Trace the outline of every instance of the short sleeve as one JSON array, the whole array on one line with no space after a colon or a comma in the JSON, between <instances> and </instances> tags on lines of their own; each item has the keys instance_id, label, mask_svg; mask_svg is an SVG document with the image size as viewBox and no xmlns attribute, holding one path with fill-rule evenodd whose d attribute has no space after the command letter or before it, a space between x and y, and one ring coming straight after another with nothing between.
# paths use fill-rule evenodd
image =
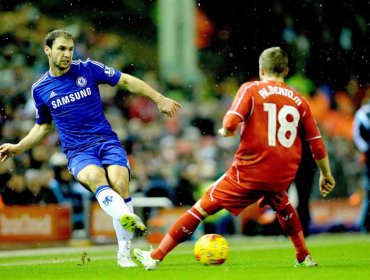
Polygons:
<instances>
[{"instance_id":1,"label":"short sleeve","mask_svg":"<svg viewBox=\"0 0 370 280\"><path fill-rule=\"evenodd\" d=\"M98 84L108 84L111 86L115 86L118 82L120 78L121 74L121 72L120 71L96 61L90 60L85 61L88 65L91 72L95 79Z\"/></svg>"},{"instance_id":2,"label":"short sleeve","mask_svg":"<svg viewBox=\"0 0 370 280\"><path fill-rule=\"evenodd\" d=\"M316 121L312 115L311 112L309 105L305 102L304 103L304 115L302 121L305 134L305 140L309 140L319 138L321 138L321 135Z\"/></svg>"},{"instance_id":3,"label":"short sleeve","mask_svg":"<svg viewBox=\"0 0 370 280\"><path fill-rule=\"evenodd\" d=\"M251 110L253 103L253 99L251 98L251 94L249 94L248 89L253 85L250 83L244 83L239 89L237 93L227 114L233 114L239 116L242 122L248 116Z\"/></svg>"},{"instance_id":4,"label":"short sleeve","mask_svg":"<svg viewBox=\"0 0 370 280\"><path fill-rule=\"evenodd\" d=\"M44 104L41 98L39 98L38 94L33 89L32 94L36 109L36 123L40 125L41 124L46 123L50 123L52 122L52 118L49 109L46 104Z\"/></svg>"}]
</instances>

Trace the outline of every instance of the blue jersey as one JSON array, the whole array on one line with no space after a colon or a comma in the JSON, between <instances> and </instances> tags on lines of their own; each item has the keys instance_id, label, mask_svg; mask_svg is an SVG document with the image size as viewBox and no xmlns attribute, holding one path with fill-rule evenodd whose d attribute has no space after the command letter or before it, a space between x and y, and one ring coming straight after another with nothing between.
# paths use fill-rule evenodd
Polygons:
<instances>
[{"instance_id":1,"label":"blue jersey","mask_svg":"<svg viewBox=\"0 0 370 280\"><path fill-rule=\"evenodd\" d=\"M116 140L118 145L120 142L104 114L102 103L100 97L99 84L107 84L114 86L119 82L121 72L89 59L85 61L73 61L70 68L67 73L57 77L51 76L49 72L45 73L32 87L32 93L36 107L36 123L39 124L54 122L59 134L62 147L67 156L71 156L79 150L93 145L101 141L110 140Z\"/></svg>"}]
</instances>

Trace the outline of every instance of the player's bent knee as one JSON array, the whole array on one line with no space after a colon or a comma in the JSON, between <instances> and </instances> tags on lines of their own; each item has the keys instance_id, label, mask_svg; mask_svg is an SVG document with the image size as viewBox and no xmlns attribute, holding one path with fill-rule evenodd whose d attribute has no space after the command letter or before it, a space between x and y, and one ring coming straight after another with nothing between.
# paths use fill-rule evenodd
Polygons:
<instances>
[{"instance_id":1,"label":"player's bent knee","mask_svg":"<svg viewBox=\"0 0 370 280\"><path fill-rule=\"evenodd\" d=\"M214 214L222 209L223 209L223 207L214 201L213 202L207 194L204 194L202 198L194 205L194 208L198 210L204 217L207 217Z\"/></svg>"}]
</instances>

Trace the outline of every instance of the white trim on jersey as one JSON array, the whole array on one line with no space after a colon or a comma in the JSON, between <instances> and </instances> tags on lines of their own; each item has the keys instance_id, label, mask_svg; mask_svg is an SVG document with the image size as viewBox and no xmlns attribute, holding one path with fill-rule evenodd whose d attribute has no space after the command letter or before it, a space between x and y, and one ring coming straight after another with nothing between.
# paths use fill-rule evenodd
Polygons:
<instances>
[{"instance_id":1,"label":"white trim on jersey","mask_svg":"<svg viewBox=\"0 0 370 280\"><path fill-rule=\"evenodd\" d=\"M244 87L244 88L241 95L240 96L236 105L231 108L230 108L229 112L232 112L236 114L241 117L241 118L244 122L244 118L241 114L237 113L237 110L245 95L248 89L259 84L260 83L256 81L252 83ZM254 110L254 99L252 96L252 107L250 112L247 118L249 118L252 114Z\"/></svg>"},{"instance_id":2,"label":"white trim on jersey","mask_svg":"<svg viewBox=\"0 0 370 280\"><path fill-rule=\"evenodd\" d=\"M40 79L33 84L31 88L32 93L33 95L33 91L35 87L48 77L48 72L46 72Z\"/></svg>"},{"instance_id":3,"label":"white trim on jersey","mask_svg":"<svg viewBox=\"0 0 370 280\"><path fill-rule=\"evenodd\" d=\"M250 112L248 116L247 117L248 120L252 115L254 111L255 105L255 101L253 95L251 99L252 101L252 103Z\"/></svg>"},{"instance_id":4,"label":"white trim on jersey","mask_svg":"<svg viewBox=\"0 0 370 280\"><path fill-rule=\"evenodd\" d=\"M219 183L226 175L225 173L224 175L219 178L212 186L211 188L210 195L211 201L214 201L213 194L213 193L215 189Z\"/></svg>"},{"instance_id":5,"label":"white trim on jersey","mask_svg":"<svg viewBox=\"0 0 370 280\"><path fill-rule=\"evenodd\" d=\"M105 65L99 62L92 60L90 60L91 63L96 65L102 68L103 70L105 66Z\"/></svg>"},{"instance_id":6,"label":"white trim on jersey","mask_svg":"<svg viewBox=\"0 0 370 280\"><path fill-rule=\"evenodd\" d=\"M235 111L229 110L226 114L226 115L230 114L237 115L239 118L240 116L240 118L243 122L244 120L243 116L239 113Z\"/></svg>"},{"instance_id":7,"label":"white trim on jersey","mask_svg":"<svg viewBox=\"0 0 370 280\"><path fill-rule=\"evenodd\" d=\"M306 141L308 141L322 138L321 135L318 136L306 139Z\"/></svg>"},{"instance_id":8,"label":"white trim on jersey","mask_svg":"<svg viewBox=\"0 0 370 280\"><path fill-rule=\"evenodd\" d=\"M72 60L72 63L71 64L77 65L82 63L82 60L80 59L76 60ZM87 60L89 60L88 58Z\"/></svg>"}]
</instances>

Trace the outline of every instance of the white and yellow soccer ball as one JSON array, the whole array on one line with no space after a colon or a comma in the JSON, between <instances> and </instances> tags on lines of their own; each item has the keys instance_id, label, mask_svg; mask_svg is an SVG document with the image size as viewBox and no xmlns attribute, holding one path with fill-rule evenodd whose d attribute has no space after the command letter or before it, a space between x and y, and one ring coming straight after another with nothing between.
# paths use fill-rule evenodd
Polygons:
<instances>
[{"instance_id":1,"label":"white and yellow soccer ball","mask_svg":"<svg viewBox=\"0 0 370 280\"><path fill-rule=\"evenodd\" d=\"M207 234L200 237L196 242L194 246L194 255L196 260L200 263L204 265L220 265L224 263L228 257L229 253L229 246L227 240L222 236L218 234Z\"/></svg>"}]
</instances>

